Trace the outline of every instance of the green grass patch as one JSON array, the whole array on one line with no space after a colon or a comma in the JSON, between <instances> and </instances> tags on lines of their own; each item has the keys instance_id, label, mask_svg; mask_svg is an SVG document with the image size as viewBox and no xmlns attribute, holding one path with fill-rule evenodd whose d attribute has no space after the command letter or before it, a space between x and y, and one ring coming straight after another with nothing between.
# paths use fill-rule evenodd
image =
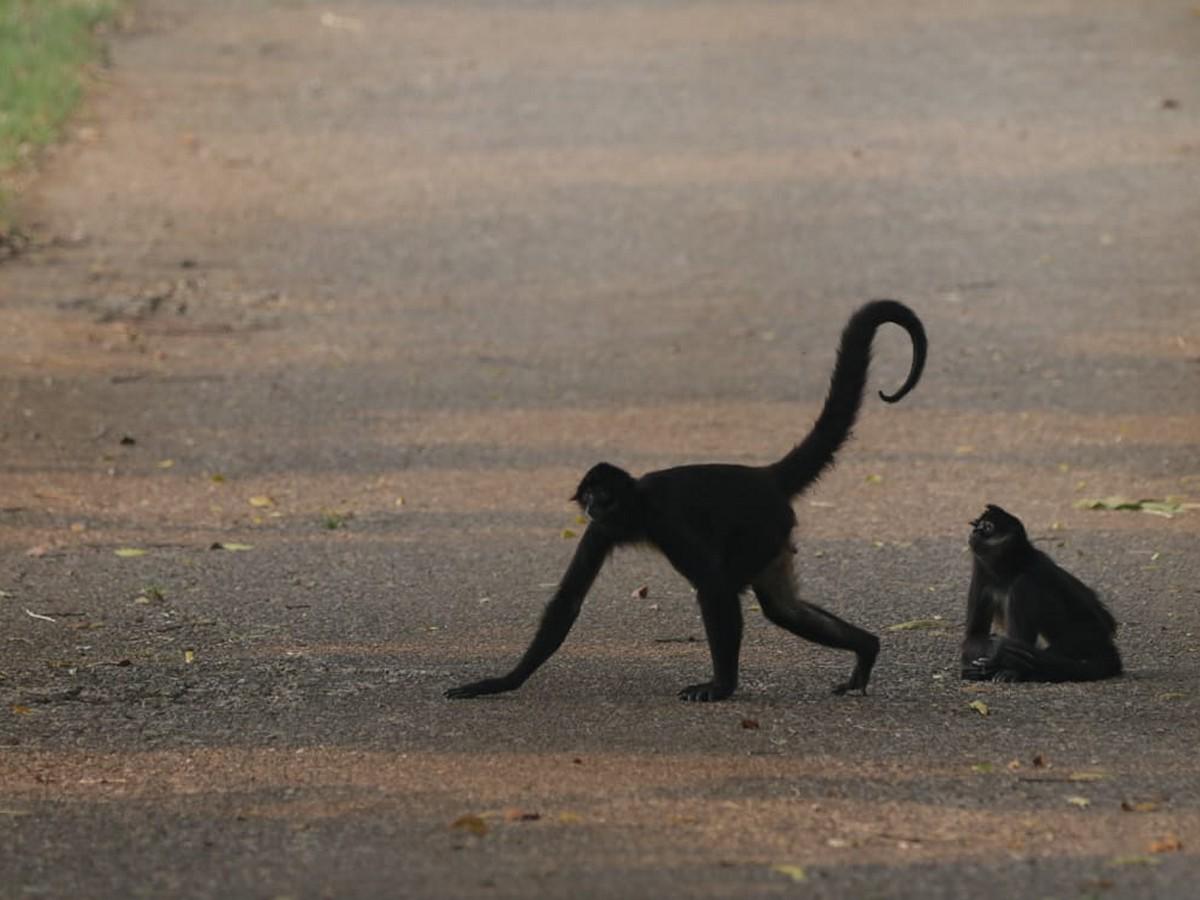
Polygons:
<instances>
[{"instance_id":1,"label":"green grass patch","mask_svg":"<svg viewBox=\"0 0 1200 900\"><path fill-rule=\"evenodd\" d=\"M0 171L9 169L31 150L53 141L81 97L83 69L96 55L95 26L117 12L118 0L0 0Z\"/></svg>"}]
</instances>

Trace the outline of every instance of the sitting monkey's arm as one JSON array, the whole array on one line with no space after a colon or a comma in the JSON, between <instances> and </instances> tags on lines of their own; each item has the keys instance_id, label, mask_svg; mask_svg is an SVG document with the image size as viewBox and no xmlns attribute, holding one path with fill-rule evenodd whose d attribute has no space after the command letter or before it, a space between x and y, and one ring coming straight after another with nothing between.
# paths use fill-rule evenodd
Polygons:
<instances>
[{"instance_id":1,"label":"sitting monkey's arm","mask_svg":"<svg viewBox=\"0 0 1200 900\"><path fill-rule=\"evenodd\" d=\"M966 621L966 631L961 654L961 677L965 680L990 680L992 674L986 671L985 661L990 655L991 647L990 634L994 614L992 596L985 589L987 578L979 562L975 560L967 600Z\"/></svg>"}]
</instances>

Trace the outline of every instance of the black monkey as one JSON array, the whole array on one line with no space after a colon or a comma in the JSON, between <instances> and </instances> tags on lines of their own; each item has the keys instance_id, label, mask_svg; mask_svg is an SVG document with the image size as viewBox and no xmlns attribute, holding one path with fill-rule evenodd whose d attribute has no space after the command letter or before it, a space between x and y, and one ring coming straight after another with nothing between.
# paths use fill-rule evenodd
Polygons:
<instances>
[{"instance_id":1,"label":"black monkey","mask_svg":"<svg viewBox=\"0 0 1200 900\"><path fill-rule=\"evenodd\" d=\"M618 467L602 462L587 472L572 498L591 520L524 656L508 674L452 688L447 697L465 698L514 690L559 648L575 621L587 592L609 554L617 545L640 543L654 545L696 590L712 658L713 680L683 688L679 695L684 700L715 701L728 697L736 689L743 622L739 596L748 587L752 588L767 619L815 643L856 652L857 662L849 679L833 691L865 690L879 649L879 638L796 596L789 537L797 521L790 502L832 465L836 452L848 439L862 402L874 334L883 323L897 323L909 333L914 353L906 381L895 394L879 394L887 402L896 402L917 384L925 363L927 341L922 323L907 306L892 300L874 300L852 315L843 333L824 406L810 433L777 463L760 467L725 464L689 465L652 472L636 479Z\"/></svg>"},{"instance_id":2,"label":"black monkey","mask_svg":"<svg viewBox=\"0 0 1200 900\"><path fill-rule=\"evenodd\" d=\"M962 678L968 680L1023 681L1090 681L1121 675L1122 663L1113 639L1117 623L1093 590L1056 564L1048 555L1032 546L1021 521L998 506L990 505L973 524L969 541L974 557L973 573L968 594L966 636L962 646ZM993 623L1004 635L991 635Z\"/></svg>"}]
</instances>

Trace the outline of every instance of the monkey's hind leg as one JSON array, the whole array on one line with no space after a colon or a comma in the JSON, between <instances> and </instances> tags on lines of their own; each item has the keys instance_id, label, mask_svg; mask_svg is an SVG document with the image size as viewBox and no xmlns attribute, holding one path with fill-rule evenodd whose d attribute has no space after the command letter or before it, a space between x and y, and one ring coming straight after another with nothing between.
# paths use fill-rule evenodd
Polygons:
<instances>
[{"instance_id":1,"label":"monkey's hind leg","mask_svg":"<svg viewBox=\"0 0 1200 900\"><path fill-rule=\"evenodd\" d=\"M764 614L771 622L803 638L830 648L852 650L856 655L856 665L848 680L835 686L832 692L839 695L858 690L864 694L881 644L876 636L839 618L818 605L802 600L797 593L790 548L786 548L751 584Z\"/></svg>"}]
</instances>

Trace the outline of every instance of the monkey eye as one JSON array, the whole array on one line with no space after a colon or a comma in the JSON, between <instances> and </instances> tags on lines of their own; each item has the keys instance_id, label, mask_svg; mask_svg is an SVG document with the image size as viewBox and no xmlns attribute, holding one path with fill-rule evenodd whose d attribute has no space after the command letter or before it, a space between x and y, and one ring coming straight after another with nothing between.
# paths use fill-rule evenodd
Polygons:
<instances>
[{"instance_id":1,"label":"monkey eye","mask_svg":"<svg viewBox=\"0 0 1200 900\"><path fill-rule=\"evenodd\" d=\"M992 534L994 530L994 526L992 522L984 520L977 522L975 529L976 531L986 536Z\"/></svg>"}]
</instances>

